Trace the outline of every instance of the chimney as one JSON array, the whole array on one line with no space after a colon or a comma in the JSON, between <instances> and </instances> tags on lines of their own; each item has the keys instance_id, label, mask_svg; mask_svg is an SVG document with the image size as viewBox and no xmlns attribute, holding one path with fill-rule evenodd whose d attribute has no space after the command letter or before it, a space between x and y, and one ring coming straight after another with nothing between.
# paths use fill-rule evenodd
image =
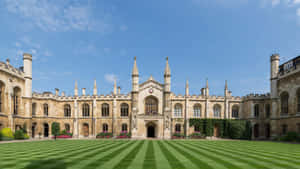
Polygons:
<instances>
[{"instance_id":1,"label":"chimney","mask_svg":"<svg viewBox=\"0 0 300 169\"><path fill-rule=\"evenodd\" d=\"M86 94L86 88L82 88L82 95L85 96Z\"/></svg>"},{"instance_id":2,"label":"chimney","mask_svg":"<svg viewBox=\"0 0 300 169\"><path fill-rule=\"evenodd\" d=\"M55 95L58 96L59 96L59 89L57 88L55 88Z\"/></svg>"}]
</instances>

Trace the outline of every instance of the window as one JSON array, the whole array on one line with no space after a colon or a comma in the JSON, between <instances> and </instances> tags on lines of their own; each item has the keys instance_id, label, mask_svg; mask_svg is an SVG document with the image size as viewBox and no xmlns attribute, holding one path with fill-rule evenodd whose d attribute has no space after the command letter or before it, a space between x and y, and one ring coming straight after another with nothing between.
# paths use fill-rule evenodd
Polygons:
<instances>
[{"instance_id":1,"label":"window","mask_svg":"<svg viewBox=\"0 0 300 169\"><path fill-rule=\"evenodd\" d=\"M4 103L3 105L4 97L4 85L1 81L0 84L0 112L3 112L3 107Z\"/></svg>"},{"instance_id":2,"label":"window","mask_svg":"<svg viewBox=\"0 0 300 169\"><path fill-rule=\"evenodd\" d=\"M259 117L259 104L256 104L254 107L254 117L257 118Z\"/></svg>"},{"instance_id":3,"label":"window","mask_svg":"<svg viewBox=\"0 0 300 169\"><path fill-rule=\"evenodd\" d=\"M103 129L103 133L107 133L108 131L108 125L107 124L103 124L102 129Z\"/></svg>"},{"instance_id":4,"label":"window","mask_svg":"<svg viewBox=\"0 0 300 169\"><path fill-rule=\"evenodd\" d=\"M82 106L82 116L85 117L89 117L90 113L89 115L90 112L89 111L89 105L86 103L85 102Z\"/></svg>"},{"instance_id":5,"label":"window","mask_svg":"<svg viewBox=\"0 0 300 169\"><path fill-rule=\"evenodd\" d=\"M201 106L202 105L198 104L194 106L194 117L201 117Z\"/></svg>"},{"instance_id":6,"label":"window","mask_svg":"<svg viewBox=\"0 0 300 169\"><path fill-rule=\"evenodd\" d=\"M67 105L64 105L64 116L67 117L71 117L71 106L69 104L65 104Z\"/></svg>"},{"instance_id":7,"label":"window","mask_svg":"<svg viewBox=\"0 0 300 169\"><path fill-rule=\"evenodd\" d=\"M158 112L158 101L155 97L151 96L147 98L146 97L145 104L145 111L146 115L156 115Z\"/></svg>"},{"instance_id":8,"label":"window","mask_svg":"<svg viewBox=\"0 0 300 169\"><path fill-rule=\"evenodd\" d=\"M32 116L35 116L36 114L36 103L33 103L32 106Z\"/></svg>"},{"instance_id":9,"label":"window","mask_svg":"<svg viewBox=\"0 0 300 169\"><path fill-rule=\"evenodd\" d=\"M194 132L200 132L200 126L196 125L194 127Z\"/></svg>"},{"instance_id":10,"label":"window","mask_svg":"<svg viewBox=\"0 0 300 169\"><path fill-rule=\"evenodd\" d=\"M180 133L181 131L181 125L180 124L176 124L175 127L175 131L176 133Z\"/></svg>"},{"instance_id":11,"label":"window","mask_svg":"<svg viewBox=\"0 0 300 169\"><path fill-rule=\"evenodd\" d=\"M122 124L122 132L127 132L127 124Z\"/></svg>"},{"instance_id":12,"label":"window","mask_svg":"<svg viewBox=\"0 0 300 169\"><path fill-rule=\"evenodd\" d=\"M13 91L13 97L12 95L13 99L13 109L14 115L17 115L19 110L19 106L20 100L21 92L20 88L16 87L15 87Z\"/></svg>"},{"instance_id":13,"label":"window","mask_svg":"<svg viewBox=\"0 0 300 169\"><path fill-rule=\"evenodd\" d=\"M181 104L176 104L174 110L174 116L177 117L181 117L182 115L182 108Z\"/></svg>"},{"instance_id":14,"label":"window","mask_svg":"<svg viewBox=\"0 0 300 169\"><path fill-rule=\"evenodd\" d=\"M48 104L45 103L43 106L44 114L44 116L48 116Z\"/></svg>"},{"instance_id":15,"label":"window","mask_svg":"<svg viewBox=\"0 0 300 169\"><path fill-rule=\"evenodd\" d=\"M65 124L65 130L68 132L70 132L70 125L69 124Z\"/></svg>"},{"instance_id":16,"label":"window","mask_svg":"<svg viewBox=\"0 0 300 169\"><path fill-rule=\"evenodd\" d=\"M235 105L232 107L232 117L234 118L238 118L239 116L239 106Z\"/></svg>"},{"instance_id":17,"label":"window","mask_svg":"<svg viewBox=\"0 0 300 169\"><path fill-rule=\"evenodd\" d=\"M128 104L124 103L122 104L121 105L121 116L128 116L129 108Z\"/></svg>"},{"instance_id":18,"label":"window","mask_svg":"<svg viewBox=\"0 0 300 169\"><path fill-rule=\"evenodd\" d=\"M283 125L282 126L282 135L286 135L287 133L287 128L289 127L285 124Z\"/></svg>"},{"instance_id":19,"label":"window","mask_svg":"<svg viewBox=\"0 0 300 169\"><path fill-rule=\"evenodd\" d=\"M287 92L283 92L280 97L281 99L281 114L286 115L288 114L288 108L289 94Z\"/></svg>"},{"instance_id":20,"label":"window","mask_svg":"<svg viewBox=\"0 0 300 169\"><path fill-rule=\"evenodd\" d=\"M269 118L271 113L271 111L270 104L267 104L265 108L266 116L266 118Z\"/></svg>"},{"instance_id":21,"label":"window","mask_svg":"<svg viewBox=\"0 0 300 169\"><path fill-rule=\"evenodd\" d=\"M297 112L300 113L300 87L297 92Z\"/></svg>"},{"instance_id":22,"label":"window","mask_svg":"<svg viewBox=\"0 0 300 169\"><path fill-rule=\"evenodd\" d=\"M109 105L105 103L103 104L102 105L102 116L105 117L109 116Z\"/></svg>"},{"instance_id":23,"label":"window","mask_svg":"<svg viewBox=\"0 0 300 169\"><path fill-rule=\"evenodd\" d=\"M213 108L214 112L214 117L221 117L221 106L217 104L213 106L215 107Z\"/></svg>"}]
</instances>

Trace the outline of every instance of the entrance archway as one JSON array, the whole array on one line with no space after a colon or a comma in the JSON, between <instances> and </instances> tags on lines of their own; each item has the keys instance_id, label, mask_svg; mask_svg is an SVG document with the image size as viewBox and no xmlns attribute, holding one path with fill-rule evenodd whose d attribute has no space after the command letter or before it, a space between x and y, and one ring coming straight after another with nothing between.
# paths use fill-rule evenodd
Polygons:
<instances>
[{"instance_id":1,"label":"entrance archway","mask_svg":"<svg viewBox=\"0 0 300 169\"><path fill-rule=\"evenodd\" d=\"M89 135L89 126L86 122L84 125L83 123L83 133L84 137L88 137Z\"/></svg>"},{"instance_id":2,"label":"entrance archway","mask_svg":"<svg viewBox=\"0 0 300 169\"><path fill-rule=\"evenodd\" d=\"M155 138L156 136L156 127L155 123L151 122L150 122L146 125L147 129L147 138Z\"/></svg>"},{"instance_id":3,"label":"entrance archway","mask_svg":"<svg viewBox=\"0 0 300 169\"><path fill-rule=\"evenodd\" d=\"M254 137L257 138L258 138L260 134L259 133L259 126L260 125L256 124L254 126Z\"/></svg>"},{"instance_id":4,"label":"entrance archway","mask_svg":"<svg viewBox=\"0 0 300 169\"><path fill-rule=\"evenodd\" d=\"M49 135L49 126L46 122L44 125L44 137L48 137Z\"/></svg>"},{"instance_id":5,"label":"entrance archway","mask_svg":"<svg viewBox=\"0 0 300 169\"><path fill-rule=\"evenodd\" d=\"M271 129L270 124L266 124L265 127L265 133L266 139L269 139L270 137L270 131Z\"/></svg>"},{"instance_id":6,"label":"entrance archway","mask_svg":"<svg viewBox=\"0 0 300 169\"><path fill-rule=\"evenodd\" d=\"M215 124L214 127L214 137L219 137L220 135L220 129L219 125Z\"/></svg>"},{"instance_id":7,"label":"entrance archway","mask_svg":"<svg viewBox=\"0 0 300 169\"><path fill-rule=\"evenodd\" d=\"M32 138L35 138L35 133L36 127L36 123L33 123L32 126Z\"/></svg>"}]
</instances>

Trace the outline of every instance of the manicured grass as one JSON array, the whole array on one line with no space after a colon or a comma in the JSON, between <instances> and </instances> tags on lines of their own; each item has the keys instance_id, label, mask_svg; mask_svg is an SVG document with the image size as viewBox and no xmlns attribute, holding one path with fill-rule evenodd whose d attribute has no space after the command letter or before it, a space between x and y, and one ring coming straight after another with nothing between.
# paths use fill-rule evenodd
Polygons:
<instances>
[{"instance_id":1,"label":"manicured grass","mask_svg":"<svg viewBox=\"0 0 300 169\"><path fill-rule=\"evenodd\" d=\"M0 144L0 169L96 169L199 169L197 168L206 169L251 169L255 168L260 169L300 169L300 144L291 144L268 142L244 141L218 141L174 140L167 141L157 140L140 140L136 141L120 140L58 140L56 141L49 141L29 142Z\"/></svg>"}]
</instances>

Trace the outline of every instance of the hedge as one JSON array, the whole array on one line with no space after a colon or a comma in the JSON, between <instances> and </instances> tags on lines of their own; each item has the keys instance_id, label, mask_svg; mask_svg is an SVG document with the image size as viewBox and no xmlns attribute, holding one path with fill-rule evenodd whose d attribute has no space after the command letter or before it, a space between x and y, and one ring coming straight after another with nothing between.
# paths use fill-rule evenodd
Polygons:
<instances>
[{"instance_id":1,"label":"hedge","mask_svg":"<svg viewBox=\"0 0 300 169\"><path fill-rule=\"evenodd\" d=\"M14 136L12 130L9 128L4 128L0 131L2 136L1 140L6 141L15 139L14 138Z\"/></svg>"},{"instance_id":2,"label":"hedge","mask_svg":"<svg viewBox=\"0 0 300 169\"><path fill-rule=\"evenodd\" d=\"M214 126L217 125L219 129L219 136L223 138L240 139L246 139L250 140L251 138L252 133L251 125L250 121L245 120L227 119L190 119L189 122L190 127L195 126L199 127L201 133L202 133L206 136L213 136L214 132Z\"/></svg>"}]
</instances>

